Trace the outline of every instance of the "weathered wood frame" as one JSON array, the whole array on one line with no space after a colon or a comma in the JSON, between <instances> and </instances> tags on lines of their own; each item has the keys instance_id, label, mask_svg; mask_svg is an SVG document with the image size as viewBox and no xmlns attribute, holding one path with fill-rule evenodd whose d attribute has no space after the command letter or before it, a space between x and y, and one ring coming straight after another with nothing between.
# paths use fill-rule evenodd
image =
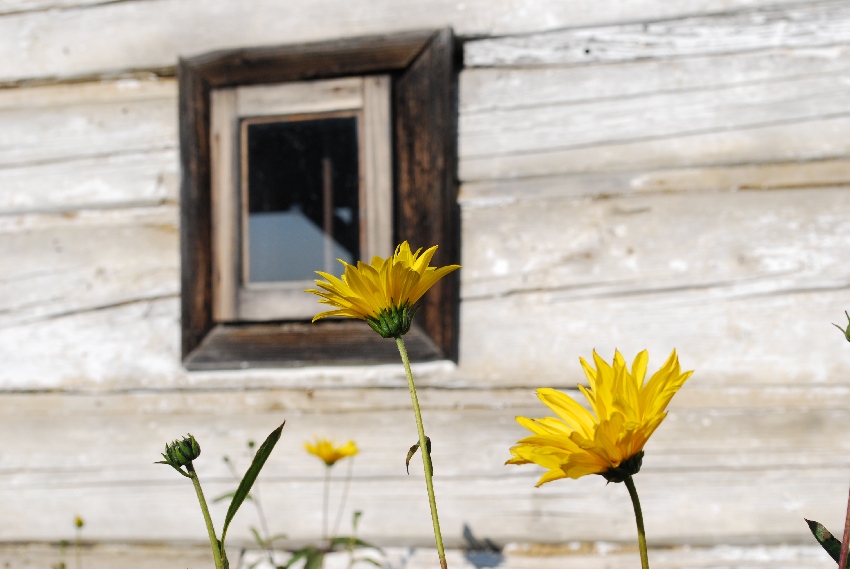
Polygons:
<instances>
[{"instance_id":1,"label":"weathered wood frame","mask_svg":"<svg viewBox=\"0 0 850 569\"><path fill-rule=\"evenodd\" d=\"M441 245L433 261L436 266L460 262L460 219L457 201L457 78L460 62L451 28L318 43L221 51L181 60L178 67L181 171L180 219L182 284L181 295L182 360L188 369L215 369L288 366L322 363L361 363L398 361L394 342L379 337L362 322L344 321L224 324L214 321L212 309L212 241L210 151L210 92L214 88L385 73L392 78L394 241L408 240L413 247ZM415 324L406 338L411 356L415 360L444 359L458 360L459 278L455 272L435 285L423 299Z\"/></svg>"}]
</instances>

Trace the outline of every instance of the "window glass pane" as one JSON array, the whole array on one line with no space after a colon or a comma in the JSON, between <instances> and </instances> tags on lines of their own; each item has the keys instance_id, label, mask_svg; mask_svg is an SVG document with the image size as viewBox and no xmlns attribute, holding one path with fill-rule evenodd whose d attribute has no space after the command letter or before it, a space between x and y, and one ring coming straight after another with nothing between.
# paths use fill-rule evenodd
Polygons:
<instances>
[{"instance_id":1,"label":"window glass pane","mask_svg":"<svg viewBox=\"0 0 850 569\"><path fill-rule=\"evenodd\" d=\"M247 226L247 280L254 283L305 280L314 279L316 269L339 273L336 257L352 264L360 255L359 184L357 117L335 117L306 120L282 120L271 122L246 119L247 197L248 205Z\"/></svg>"}]
</instances>

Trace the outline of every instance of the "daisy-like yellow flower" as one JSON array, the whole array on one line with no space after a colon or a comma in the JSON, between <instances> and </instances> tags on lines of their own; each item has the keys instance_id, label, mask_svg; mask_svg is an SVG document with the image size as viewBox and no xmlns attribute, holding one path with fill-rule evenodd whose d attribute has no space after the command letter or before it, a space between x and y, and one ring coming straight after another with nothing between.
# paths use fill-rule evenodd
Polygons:
<instances>
[{"instance_id":1,"label":"daisy-like yellow flower","mask_svg":"<svg viewBox=\"0 0 850 569\"><path fill-rule=\"evenodd\" d=\"M438 246L434 246L422 252L419 248L414 254L406 241L398 245L393 256L389 258L373 257L370 264L359 262L354 266L340 260L344 267L344 273L340 279L323 271L316 272L328 282L315 280L320 290L311 289L306 291L322 297L319 302L336 308L319 314L312 321L329 316L340 316L364 320L378 333L385 338L400 337L409 331L416 308L416 302L438 281L446 275L458 269L460 265L450 265L440 268L428 266Z\"/></svg>"},{"instance_id":2,"label":"daisy-like yellow flower","mask_svg":"<svg viewBox=\"0 0 850 569\"><path fill-rule=\"evenodd\" d=\"M513 456L507 464L537 464L549 470L538 480L537 486L562 478L577 478L590 474L600 474L610 481L620 482L639 471L644 445L666 416L665 410L671 399L693 372L681 372L675 349L664 365L646 382L648 354L645 350L636 356L630 370L621 354L616 350L612 367L593 351L594 369L584 358L580 359L591 389L578 386L589 402L592 411L588 410L566 394L550 388L537 389L537 396L558 416L536 419L517 416L517 422L534 433L510 449Z\"/></svg>"},{"instance_id":3,"label":"daisy-like yellow flower","mask_svg":"<svg viewBox=\"0 0 850 569\"><path fill-rule=\"evenodd\" d=\"M321 459L328 467L332 466L338 461L344 458L356 455L359 451L354 441L350 441L344 445L336 448L331 440L325 439L316 439L315 444L305 443L305 448L309 453L314 455Z\"/></svg>"}]
</instances>

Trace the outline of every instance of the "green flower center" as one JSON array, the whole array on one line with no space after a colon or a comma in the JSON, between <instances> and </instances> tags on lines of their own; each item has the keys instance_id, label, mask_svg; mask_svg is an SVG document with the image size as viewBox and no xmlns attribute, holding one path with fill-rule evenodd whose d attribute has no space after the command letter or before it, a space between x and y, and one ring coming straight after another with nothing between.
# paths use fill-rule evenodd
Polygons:
<instances>
[{"instance_id":1,"label":"green flower center","mask_svg":"<svg viewBox=\"0 0 850 569\"><path fill-rule=\"evenodd\" d=\"M399 338L409 331L418 306L411 307L407 302L402 307L393 306L383 309L377 316L369 317L367 321L370 327L381 336L385 338Z\"/></svg>"}]
</instances>

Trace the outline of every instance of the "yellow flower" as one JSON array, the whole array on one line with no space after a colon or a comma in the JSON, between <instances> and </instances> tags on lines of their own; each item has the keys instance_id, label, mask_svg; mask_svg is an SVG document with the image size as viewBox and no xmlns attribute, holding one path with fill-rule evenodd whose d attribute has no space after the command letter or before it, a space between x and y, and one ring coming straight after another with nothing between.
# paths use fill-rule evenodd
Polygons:
<instances>
[{"instance_id":1,"label":"yellow flower","mask_svg":"<svg viewBox=\"0 0 850 569\"><path fill-rule=\"evenodd\" d=\"M523 464L534 463L549 469L538 481L537 486L561 478L577 478L590 474L600 474L610 481L620 482L640 469L644 445L666 416L665 410L671 399L693 372L681 372L675 349L664 365L646 382L648 354L645 350L636 356L630 371L622 355L616 350L612 367L594 352L595 369L580 358L591 389L578 386L589 402L592 413L564 393L548 388L537 389L537 396L558 416L535 419L517 416L517 422L534 433L510 449L513 456L507 464Z\"/></svg>"},{"instance_id":2,"label":"yellow flower","mask_svg":"<svg viewBox=\"0 0 850 569\"><path fill-rule=\"evenodd\" d=\"M354 441L350 441L344 445L339 447L335 447L332 441L325 439L316 439L315 444L305 443L305 450L321 459L328 467L332 466L338 461L344 458L356 455L359 451Z\"/></svg>"},{"instance_id":3,"label":"yellow flower","mask_svg":"<svg viewBox=\"0 0 850 569\"><path fill-rule=\"evenodd\" d=\"M324 272L316 272L328 282L316 280L317 285L321 290L305 290L323 298L318 302L332 306L334 310L323 312L314 317L313 321L330 316L340 316L364 320L383 337L400 337L409 330L416 308L415 303L440 279L461 266L451 265L439 268L428 266L438 246L433 246L420 255L421 248L413 254L407 241L398 245L393 256L389 258L374 257L369 265L359 261L355 267L340 260L345 268L341 279Z\"/></svg>"}]
</instances>

